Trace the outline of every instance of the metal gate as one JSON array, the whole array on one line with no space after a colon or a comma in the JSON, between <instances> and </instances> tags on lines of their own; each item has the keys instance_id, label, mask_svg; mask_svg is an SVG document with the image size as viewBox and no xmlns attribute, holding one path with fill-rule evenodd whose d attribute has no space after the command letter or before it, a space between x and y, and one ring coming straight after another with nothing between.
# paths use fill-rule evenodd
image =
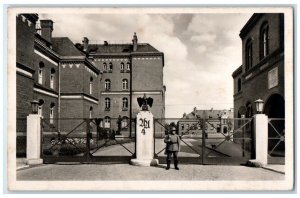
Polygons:
<instances>
[{"instance_id":1,"label":"metal gate","mask_svg":"<svg viewBox=\"0 0 300 198\"><path fill-rule=\"evenodd\" d=\"M165 149L165 145L163 141L166 132L170 126L176 126L178 130L177 131L181 138L181 148L178 156L180 163L207 164L245 164L250 159L254 157L252 125L252 118L217 119L204 119L200 118L196 119L171 118L167 119L155 119L155 156L159 159L160 163L165 162L166 158L164 154ZM164 128L160 131L156 131L161 129L157 126Z\"/></svg>"},{"instance_id":2,"label":"metal gate","mask_svg":"<svg viewBox=\"0 0 300 198\"><path fill-rule=\"evenodd\" d=\"M120 118L106 120L101 118L89 119L82 119L62 119L56 120L46 119L42 119L41 126L41 157L44 161L44 163L69 162L77 162L86 163L95 162L128 163L135 154L135 120L120 120Z\"/></svg>"},{"instance_id":3,"label":"metal gate","mask_svg":"<svg viewBox=\"0 0 300 198\"><path fill-rule=\"evenodd\" d=\"M268 121L268 164L285 164L285 119L283 118L269 118Z\"/></svg>"}]
</instances>

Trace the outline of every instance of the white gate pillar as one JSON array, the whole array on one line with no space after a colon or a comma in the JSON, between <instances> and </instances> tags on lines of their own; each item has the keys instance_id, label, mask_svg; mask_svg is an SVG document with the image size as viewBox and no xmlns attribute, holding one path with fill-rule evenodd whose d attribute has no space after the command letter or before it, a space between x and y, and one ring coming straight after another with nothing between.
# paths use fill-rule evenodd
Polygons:
<instances>
[{"instance_id":1,"label":"white gate pillar","mask_svg":"<svg viewBox=\"0 0 300 198\"><path fill-rule=\"evenodd\" d=\"M252 159L252 162L261 164L262 166L267 165L268 161L268 117L264 114L257 114L253 116L254 120L254 139L256 159L253 161Z\"/></svg>"},{"instance_id":2,"label":"white gate pillar","mask_svg":"<svg viewBox=\"0 0 300 198\"><path fill-rule=\"evenodd\" d=\"M131 159L130 164L138 166L153 166L158 165L158 160L154 158L154 123L153 114L149 111L139 111L141 112L137 114L136 135L136 157L135 159Z\"/></svg>"},{"instance_id":3,"label":"white gate pillar","mask_svg":"<svg viewBox=\"0 0 300 198\"><path fill-rule=\"evenodd\" d=\"M27 116L27 150L26 152L27 160L26 160L28 165L33 165L42 164L43 162L44 161L40 158L41 150L41 116L36 114L29 114L31 115Z\"/></svg>"}]
</instances>

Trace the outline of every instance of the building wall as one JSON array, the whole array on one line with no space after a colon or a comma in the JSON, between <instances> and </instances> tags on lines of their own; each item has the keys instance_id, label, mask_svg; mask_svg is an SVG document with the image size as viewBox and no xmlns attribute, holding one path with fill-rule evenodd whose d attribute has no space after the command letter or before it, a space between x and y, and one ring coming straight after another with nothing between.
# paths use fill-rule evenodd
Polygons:
<instances>
[{"instance_id":1,"label":"building wall","mask_svg":"<svg viewBox=\"0 0 300 198\"><path fill-rule=\"evenodd\" d=\"M163 88L163 63L162 56L134 56L132 60L132 75L133 83L132 87L133 91L137 91L141 90L146 91L161 91Z\"/></svg>"},{"instance_id":2,"label":"building wall","mask_svg":"<svg viewBox=\"0 0 300 198\"><path fill-rule=\"evenodd\" d=\"M61 82L60 84L61 88L61 93L83 93L84 81L84 75L85 71L84 67L85 67L83 63L75 63L79 65L79 67L78 67L73 63L62 63L61 66L61 74L60 78Z\"/></svg>"},{"instance_id":3,"label":"building wall","mask_svg":"<svg viewBox=\"0 0 300 198\"><path fill-rule=\"evenodd\" d=\"M18 15L16 18L16 61L27 66L32 67L33 62L32 55L33 57L34 42L35 24L30 22L28 19L24 18L24 15Z\"/></svg>"},{"instance_id":4,"label":"building wall","mask_svg":"<svg viewBox=\"0 0 300 198\"><path fill-rule=\"evenodd\" d=\"M263 14L251 30L242 38L243 46L243 71L237 75L233 76L234 80L234 107L235 111L234 113L235 117L238 117L238 110L243 106L245 107L247 103L251 103L253 110L254 115L255 113L255 106L254 101L260 98L266 102L272 94L277 93L284 97L284 57L283 44L282 37L283 39L282 19L283 19L281 14ZM260 30L262 25L266 20L269 25L269 55L262 59L260 59L260 37ZM252 68L245 72L245 45L248 38L252 38L253 48L253 64ZM268 75L269 71L277 67L278 69L278 85L269 89L268 85ZM237 82L240 77L242 81L241 91L237 93Z\"/></svg>"},{"instance_id":5,"label":"building wall","mask_svg":"<svg viewBox=\"0 0 300 198\"><path fill-rule=\"evenodd\" d=\"M242 40L242 45L243 65L245 66L245 55L246 43L248 39L252 39L253 45L253 67L261 61L260 56L260 30L263 23L267 21L269 25L269 54L273 54L272 53L280 48L282 43L279 39L282 39L281 32L282 34L281 18L280 20L281 15L279 14L274 14L268 13L270 14L264 14L258 21L248 34ZM245 71L245 67L243 69L244 73Z\"/></svg>"}]
</instances>

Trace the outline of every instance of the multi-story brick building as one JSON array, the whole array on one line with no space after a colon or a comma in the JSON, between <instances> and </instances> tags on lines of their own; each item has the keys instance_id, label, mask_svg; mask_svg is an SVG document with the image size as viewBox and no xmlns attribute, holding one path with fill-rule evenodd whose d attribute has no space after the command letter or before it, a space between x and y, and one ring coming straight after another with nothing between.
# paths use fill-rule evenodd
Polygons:
<instances>
[{"instance_id":1,"label":"multi-story brick building","mask_svg":"<svg viewBox=\"0 0 300 198\"><path fill-rule=\"evenodd\" d=\"M154 104L151 110L155 117L164 118L165 109L164 105L165 89L163 82L164 55L149 44L139 43L135 34L131 44L110 44L106 42L102 45L89 44L88 39L84 38L82 45L73 43L68 37L52 37L53 25L53 20L38 20L38 14L20 14L16 16L17 43L16 49L17 85L17 152L25 153L26 135L26 116L31 113L31 101L38 100L38 112L52 130L65 131L74 128L79 119L88 118L103 118L104 122L103 127L117 129L117 118L121 118L124 133L130 134L129 119L134 119L139 109L136 98L145 95L154 99ZM73 118L66 122L65 118Z\"/></svg>"},{"instance_id":2,"label":"multi-story brick building","mask_svg":"<svg viewBox=\"0 0 300 198\"><path fill-rule=\"evenodd\" d=\"M234 116L239 118L243 116L251 118L256 112L254 101L260 98L265 103L263 112L270 118L285 118L284 89L284 14L276 13L258 13L252 15L240 32L240 37L242 40L242 65L235 70L232 75L234 82ZM278 133L269 127L269 137L276 137L284 128L284 122L280 121L275 124L278 131ZM269 147L271 150L274 146L274 142L269 142Z\"/></svg>"},{"instance_id":3,"label":"multi-story brick building","mask_svg":"<svg viewBox=\"0 0 300 198\"><path fill-rule=\"evenodd\" d=\"M209 110L199 110L195 107L191 113L183 115L183 118L178 121L178 131L180 135L191 135L202 136L203 127L204 127L205 131L208 135L209 136L214 136L218 134L225 134L220 136L223 137L224 135L228 135L230 131L230 127L232 130L232 126L228 123L232 123L233 113L233 109L227 110L217 110L213 109ZM202 120L205 119L206 121L203 126Z\"/></svg>"}]
</instances>

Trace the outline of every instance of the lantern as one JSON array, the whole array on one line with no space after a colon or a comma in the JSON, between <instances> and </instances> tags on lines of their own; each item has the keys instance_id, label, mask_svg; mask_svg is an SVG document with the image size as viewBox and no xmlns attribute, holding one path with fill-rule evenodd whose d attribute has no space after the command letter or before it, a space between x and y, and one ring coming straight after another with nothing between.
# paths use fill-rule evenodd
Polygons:
<instances>
[{"instance_id":1,"label":"lantern","mask_svg":"<svg viewBox=\"0 0 300 198\"><path fill-rule=\"evenodd\" d=\"M35 100L31 101L32 114L37 114L38 112L38 106L39 102L36 100Z\"/></svg>"},{"instance_id":2,"label":"lantern","mask_svg":"<svg viewBox=\"0 0 300 198\"><path fill-rule=\"evenodd\" d=\"M256 106L256 110L258 114L261 114L263 110L264 102L263 100L259 99L258 99L255 101L254 102Z\"/></svg>"}]
</instances>

